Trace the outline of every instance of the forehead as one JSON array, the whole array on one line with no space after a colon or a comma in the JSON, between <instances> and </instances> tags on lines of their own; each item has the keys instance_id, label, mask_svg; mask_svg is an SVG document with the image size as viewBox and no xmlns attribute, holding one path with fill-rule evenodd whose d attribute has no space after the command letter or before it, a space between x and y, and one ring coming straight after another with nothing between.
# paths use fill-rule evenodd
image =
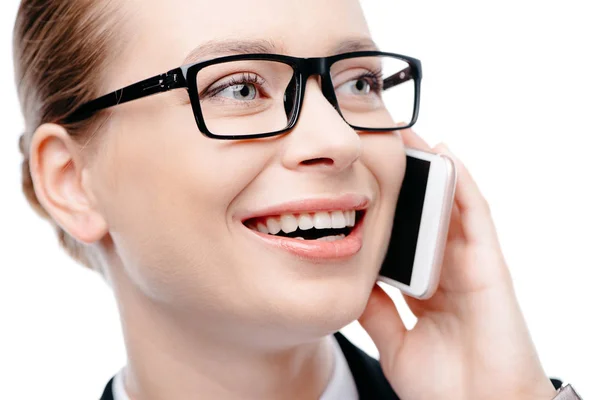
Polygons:
<instances>
[{"instance_id":1,"label":"forehead","mask_svg":"<svg viewBox=\"0 0 600 400\"><path fill-rule=\"evenodd\" d=\"M121 59L131 66L135 66L136 71L125 71L124 75L135 74L124 79L139 77L146 73L150 75L181 65L198 58L209 58L224 49L219 43L227 43L230 50L235 47L236 40L261 43L275 52L301 57L326 56L342 47L346 41L365 41L370 35L358 0L181 0L172 3L161 0L135 0L123 2L127 22L124 34L128 40L127 50Z\"/></svg>"}]
</instances>

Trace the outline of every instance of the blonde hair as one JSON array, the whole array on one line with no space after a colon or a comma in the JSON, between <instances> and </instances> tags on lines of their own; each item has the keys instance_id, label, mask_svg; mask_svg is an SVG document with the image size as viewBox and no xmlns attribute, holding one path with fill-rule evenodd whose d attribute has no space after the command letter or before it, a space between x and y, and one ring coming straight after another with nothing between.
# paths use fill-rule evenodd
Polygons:
<instances>
[{"instance_id":1,"label":"blonde hair","mask_svg":"<svg viewBox=\"0 0 600 400\"><path fill-rule=\"evenodd\" d=\"M13 47L15 78L21 109L25 122L25 132L20 136L19 145L22 156L22 190L33 209L52 224L58 234L59 242L69 255L82 264L92 268L91 259L86 252L85 247L58 226L40 204L34 190L29 163L29 148L34 132L42 123L60 123L75 140L83 141L98 124L99 115L75 124L64 124L64 119L79 106L99 95L101 73L118 50L114 47L121 42L115 38L119 20L112 0L21 0L14 28Z\"/></svg>"}]
</instances>

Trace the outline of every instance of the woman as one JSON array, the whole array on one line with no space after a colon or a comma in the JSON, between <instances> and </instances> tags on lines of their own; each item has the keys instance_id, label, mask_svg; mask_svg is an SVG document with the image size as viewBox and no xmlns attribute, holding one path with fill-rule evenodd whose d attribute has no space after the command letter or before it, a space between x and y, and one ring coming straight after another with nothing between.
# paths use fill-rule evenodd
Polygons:
<instances>
[{"instance_id":1,"label":"woman","mask_svg":"<svg viewBox=\"0 0 600 400\"><path fill-rule=\"evenodd\" d=\"M542 369L521 315L485 200L460 160L456 200L440 286L434 297L426 301L407 300L420 322L408 332L391 301L375 283L389 234L395 201L403 178L405 146L451 154L444 145L431 149L409 129L414 120L393 121L385 108L372 107L385 84L372 61L384 59L380 53L356 58L357 51L375 51L358 0L238 1L127 2L115 0L23 0L15 28L15 66L26 131L22 138L24 190L33 206L54 225L65 248L73 257L102 274L112 287L119 306L129 362L107 386L102 399L351 399L362 398L553 399L557 392ZM358 318L379 348L382 368L334 332ZM345 232L318 231L329 224L342 215ZM302 237L301 223L307 224L316 237ZM324 57L342 54L338 63ZM282 237L282 229L300 236Z\"/></svg>"}]
</instances>

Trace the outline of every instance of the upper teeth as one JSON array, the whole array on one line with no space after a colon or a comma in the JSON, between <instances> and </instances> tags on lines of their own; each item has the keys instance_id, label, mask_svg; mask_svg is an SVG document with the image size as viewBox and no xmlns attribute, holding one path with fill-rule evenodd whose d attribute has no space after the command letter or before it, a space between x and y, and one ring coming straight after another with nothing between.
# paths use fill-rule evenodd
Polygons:
<instances>
[{"instance_id":1,"label":"upper teeth","mask_svg":"<svg viewBox=\"0 0 600 400\"><path fill-rule=\"evenodd\" d=\"M262 221L256 224L256 229L262 233L275 235L282 231L286 233L290 233L299 230L308 230L313 228L320 229L337 229L354 226L356 218L356 210L349 211L338 211L295 214L286 214L279 216L275 216L269 217Z\"/></svg>"}]
</instances>

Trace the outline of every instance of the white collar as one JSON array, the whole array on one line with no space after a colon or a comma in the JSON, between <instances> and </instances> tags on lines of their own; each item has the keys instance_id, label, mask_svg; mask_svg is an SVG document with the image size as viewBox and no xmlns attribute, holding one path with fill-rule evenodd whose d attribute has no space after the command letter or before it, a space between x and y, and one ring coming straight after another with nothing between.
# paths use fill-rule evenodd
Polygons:
<instances>
[{"instance_id":1,"label":"white collar","mask_svg":"<svg viewBox=\"0 0 600 400\"><path fill-rule=\"evenodd\" d=\"M347 400L358 400L359 398L357 389L350 369L347 361L337 341L332 334L328 337L332 344L334 355L334 369L333 374L325 390L319 400L338 400L342 399Z\"/></svg>"},{"instance_id":2,"label":"white collar","mask_svg":"<svg viewBox=\"0 0 600 400\"><path fill-rule=\"evenodd\" d=\"M348 400L358 400L358 392L347 361L336 339L331 334L328 338L333 348L334 354L334 370L331 378L325 390L319 400L337 400L341 399ZM125 390L123 378L123 369L114 377L112 388L114 400L130 400Z\"/></svg>"}]
</instances>

